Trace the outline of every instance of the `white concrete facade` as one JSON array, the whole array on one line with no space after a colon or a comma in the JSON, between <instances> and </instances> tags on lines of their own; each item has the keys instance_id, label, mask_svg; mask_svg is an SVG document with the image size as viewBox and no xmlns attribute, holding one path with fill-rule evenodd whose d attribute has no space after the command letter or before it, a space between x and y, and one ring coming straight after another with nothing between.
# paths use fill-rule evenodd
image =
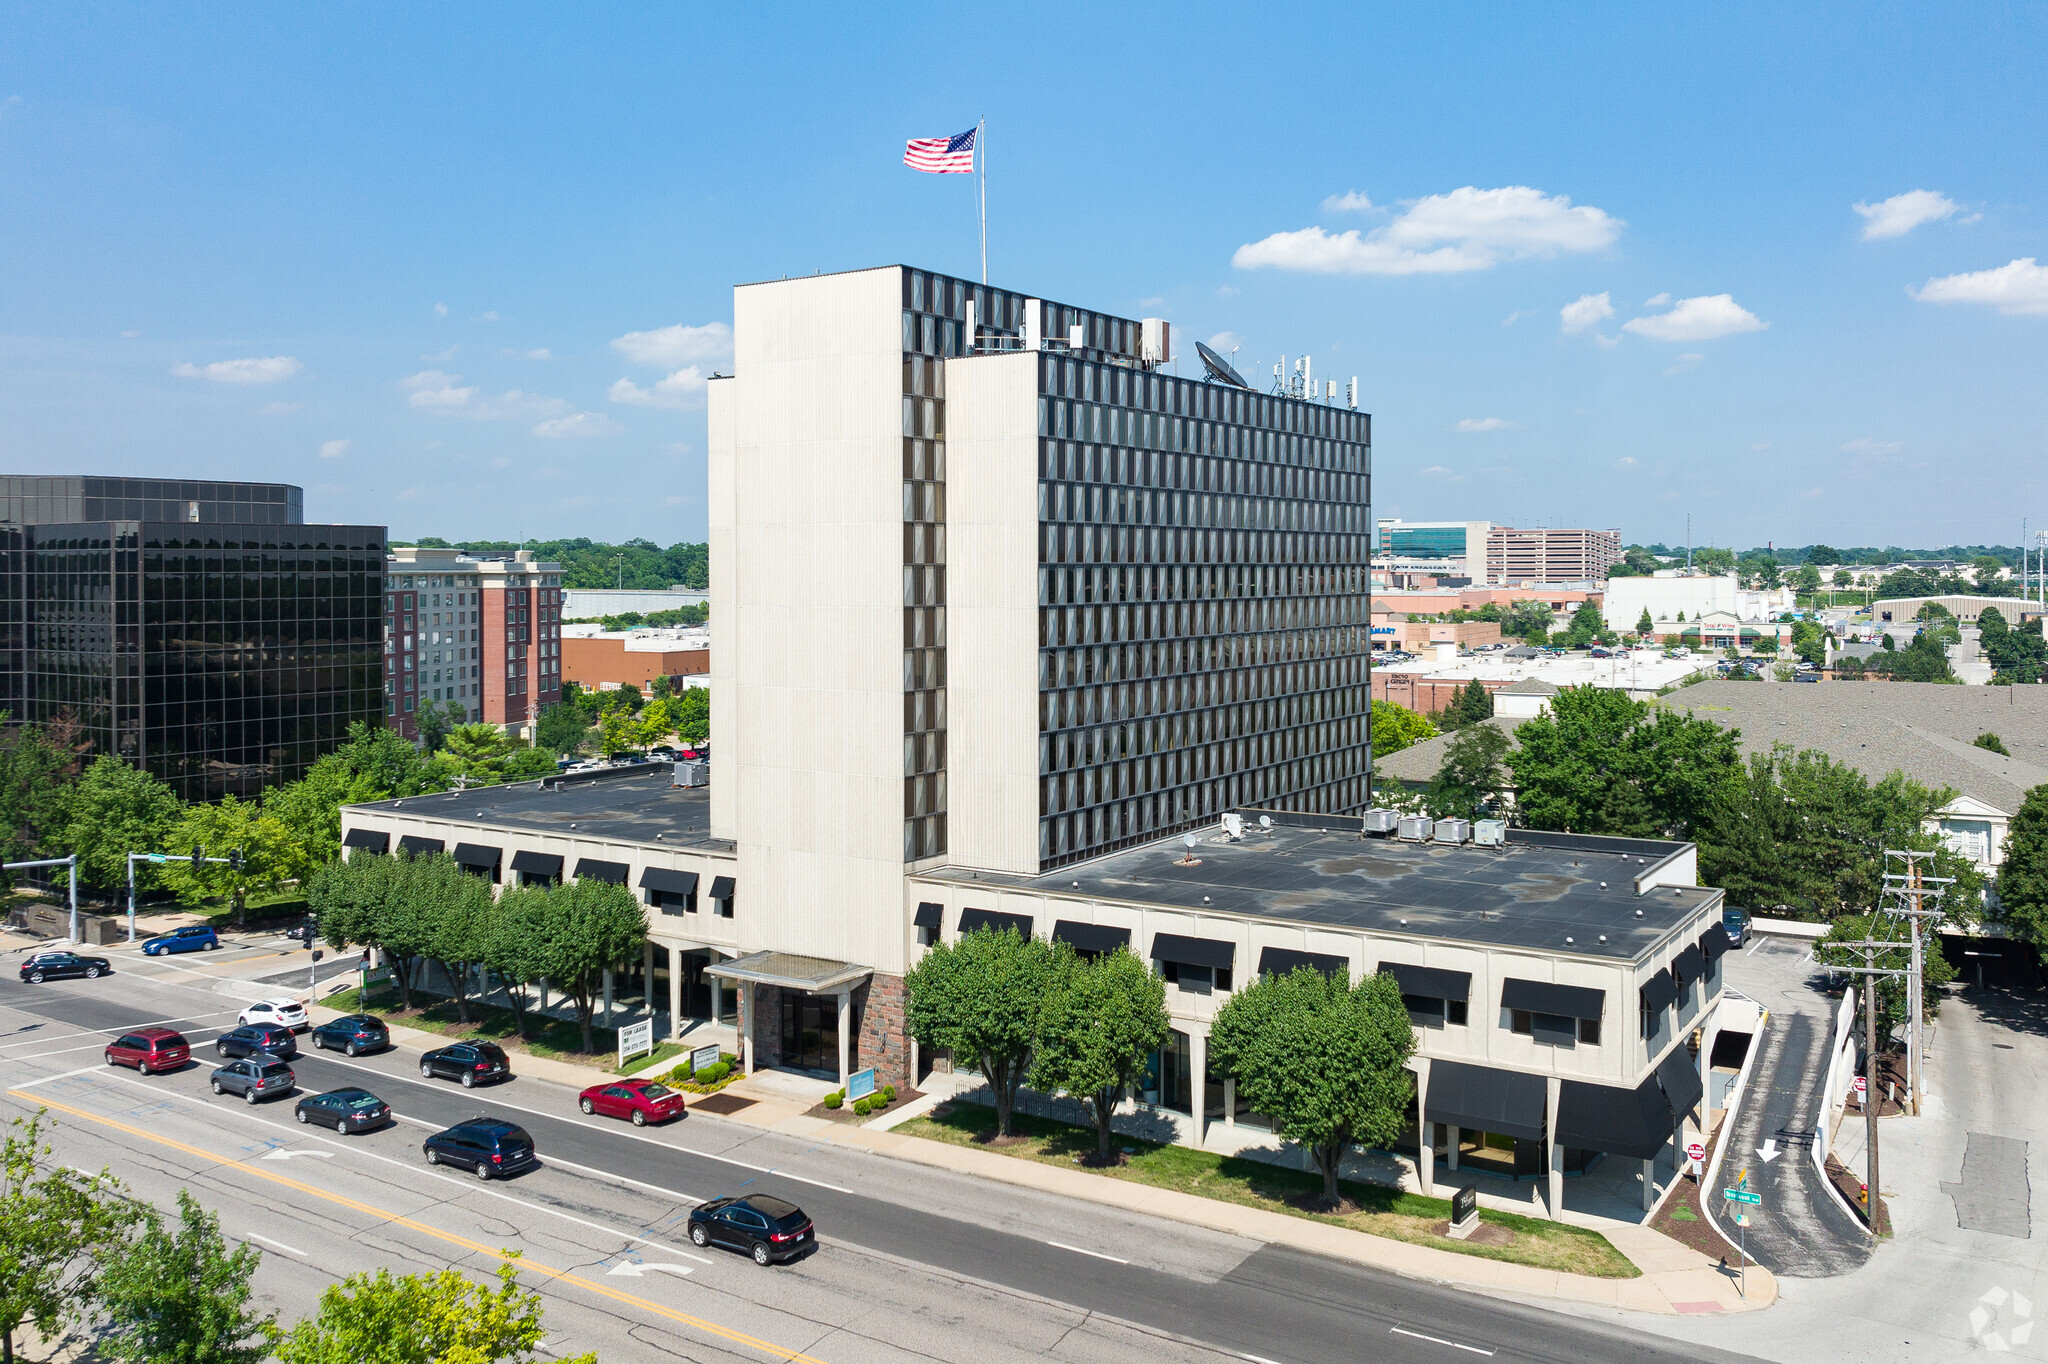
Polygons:
<instances>
[{"instance_id":1,"label":"white concrete facade","mask_svg":"<svg viewBox=\"0 0 2048 1364\"><path fill-rule=\"evenodd\" d=\"M1726 613L1742 620L1767 620L1795 609L1793 589L1743 590L1736 576L1661 572L1651 577L1617 577L1606 579L1603 614L1610 628L1620 631L1633 630L1646 609L1661 633L1667 633L1666 623L1682 619L1692 623L1708 612Z\"/></svg>"}]
</instances>

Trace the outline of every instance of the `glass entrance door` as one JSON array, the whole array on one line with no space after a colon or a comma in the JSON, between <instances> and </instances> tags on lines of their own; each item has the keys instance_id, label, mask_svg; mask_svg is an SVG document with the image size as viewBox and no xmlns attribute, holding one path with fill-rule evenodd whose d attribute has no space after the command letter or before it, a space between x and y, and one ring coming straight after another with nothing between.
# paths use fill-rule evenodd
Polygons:
<instances>
[{"instance_id":1,"label":"glass entrance door","mask_svg":"<svg viewBox=\"0 0 2048 1364\"><path fill-rule=\"evenodd\" d=\"M782 1028L781 1061L784 1066L821 1073L838 1078L838 1011L836 998L785 992L782 996Z\"/></svg>"}]
</instances>

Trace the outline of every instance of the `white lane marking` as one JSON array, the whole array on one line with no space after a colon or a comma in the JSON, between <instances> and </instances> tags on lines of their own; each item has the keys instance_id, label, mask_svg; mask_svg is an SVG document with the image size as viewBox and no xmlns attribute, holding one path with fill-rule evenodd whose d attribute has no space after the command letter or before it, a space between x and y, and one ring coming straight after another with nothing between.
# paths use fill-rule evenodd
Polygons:
<instances>
[{"instance_id":1,"label":"white lane marking","mask_svg":"<svg viewBox=\"0 0 2048 1364\"><path fill-rule=\"evenodd\" d=\"M1129 1265L1129 1260L1086 1249L1065 1243L1049 1240L1045 1243L1053 1247L1120 1264Z\"/></svg>"},{"instance_id":2,"label":"white lane marking","mask_svg":"<svg viewBox=\"0 0 2048 1364\"><path fill-rule=\"evenodd\" d=\"M767 1167L725 1156L681 1146L642 1135L627 1126L614 1126L492 1098L492 1102L498 1106L584 1127L593 1131L607 1131L619 1137L643 1142L667 1151L690 1155L752 1171L851 1195L857 1191L818 1179L792 1174L775 1167ZM332 1064L351 1067L390 1080L433 1087L438 1087L409 1075L389 1073L356 1061L350 1061L323 1051L319 1058Z\"/></svg>"},{"instance_id":3,"label":"white lane marking","mask_svg":"<svg viewBox=\"0 0 2048 1364\"><path fill-rule=\"evenodd\" d=\"M233 1009L222 1009L206 1014L152 1020L121 1027L113 1027L101 1029L84 1029L74 1032L44 1037L24 1038L9 1042L0 1042L0 1050L52 1041L67 1041L83 1037L118 1035L146 1028L185 1022L195 1022L232 1013Z\"/></svg>"},{"instance_id":4,"label":"white lane marking","mask_svg":"<svg viewBox=\"0 0 2048 1364\"><path fill-rule=\"evenodd\" d=\"M640 1181L548 1154L540 1160L544 1166L558 1166L604 1180L630 1186L690 1204L701 1204L708 1201L701 1197L670 1188ZM443 1131L445 1126L394 1112L392 1116L395 1121L415 1126L428 1131Z\"/></svg>"},{"instance_id":5,"label":"white lane marking","mask_svg":"<svg viewBox=\"0 0 2048 1364\"><path fill-rule=\"evenodd\" d=\"M689 1266L651 1262L636 1263L629 1261L624 1261L607 1271L608 1276L644 1277L649 1271L665 1271L681 1276L688 1276L694 1272Z\"/></svg>"},{"instance_id":6,"label":"white lane marking","mask_svg":"<svg viewBox=\"0 0 2048 1364\"><path fill-rule=\"evenodd\" d=\"M14 1088L24 1088L49 1083L83 1074L98 1073L105 1068L103 1064L83 1067L53 1075L12 1082ZM110 1076L107 1078L126 1078L117 1076Z\"/></svg>"},{"instance_id":7,"label":"white lane marking","mask_svg":"<svg viewBox=\"0 0 2048 1364\"><path fill-rule=\"evenodd\" d=\"M1261 1356L1245 1353L1243 1358L1255 1364L1278 1364L1278 1361L1271 1360Z\"/></svg>"},{"instance_id":8,"label":"white lane marking","mask_svg":"<svg viewBox=\"0 0 2048 1364\"><path fill-rule=\"evenodd\" d=\"M270 1151L260 1158L267 1160L287 1161L295 1157L315 1157L332 1159L333 1153L328 1151L308 1150L292 1150L280 1147Z\"/></svg>"},{"instance_id":9,"label":"white lane marking","mask_svg":"<svg viewBox=\"0 0 2048 1364\"><path fill-rule=\"evenodd\" d=\"M1496 1352L1489 1350L1412 1331L1396 1326L1389 1328L1391 1332L1484 1356L1490 1357Z\"/></svg>"},{"instance_id":10,"label":"white lane marking","mask_svg":"<svg viewBox=\"0 0 2048 1364\"><path fill-rule=\"evenodd\" d=\"M104 1039L85 1045L0 1057L0 1064L16 1063L40 1060L46 1057L104 1048L108 1044ZM195 1034L228 1030L233 1025L221 1024L194 1028L190 1031Z\"/></svg>"},{"instance_id":11,"label":"white lane marking","mask_svg":"<svg viewBox=\"0 0 2048 1364\"><path fill-rule=\"evenodd\" d=\"M307 1253L259 1233L250 1232L245 1234L245 1239L258 1241L300 1258L309 1258Z\"/></svg>"},{"instance_id":12,"label":"white lane marking","mask_svg":"<svg viewBox=\"0 0 2048 1364\"><path fill-rule=\"evenodd\" d=\"M182 1094L163 1095L166 1101L185 1102L206 1113L233 1113L245 1120L330 1145L359 1156L393 1166L468 1190L470 1193L499 1199L585 1228L709 1264L718 1262L649 1238L583 1219L544 1204L522 1199L479 1182L467 1181L418 1165L373 1152L351 1143L308 1132L300 1125L274 1122L248 1111L246 1106L218 1105ZM124 1074L105 1074L97 1068L86 1068L104 1079L150 1088ZM639 1186L684 1201L704 1201L649 1185ZM625 1183L638 1183L599 1171L591 1173Z\"/></svg>"}]
</instances>

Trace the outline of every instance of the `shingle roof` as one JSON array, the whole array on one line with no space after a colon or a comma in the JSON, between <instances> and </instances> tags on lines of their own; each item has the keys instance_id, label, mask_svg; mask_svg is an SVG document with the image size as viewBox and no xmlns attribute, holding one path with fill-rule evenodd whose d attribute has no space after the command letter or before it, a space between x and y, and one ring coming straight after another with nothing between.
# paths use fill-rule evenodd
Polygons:
<instances>
[{"instance_id":1,"label":"shingle roof","mask_svg":"<svg viewBox=\"0 0 2048 1364\"><path fill-rule=\"evenodd\" d=\"M1553 697L1559 694L1560 689L1555 685L1537 678L1526 678L1499 689L1495 694L1522 695L1531 695Z\"/></svg>"},{"instance_id":2,"label":"shingle roof","mask_svg":"<svg viewBox=\"0 0 2048 1364\"><path fill-rule=\"evenodd\" d=\"M1383 782L1426 783L1433 780L1442 763L1445 749L1455 736L1455 732L1426 740L1382 758L1375 758L1375 778ZM1481 722L1499 729L1510 736L1511 746L1513 729L1521 720L1494 717Z\"/></svg>"}]
</instances>

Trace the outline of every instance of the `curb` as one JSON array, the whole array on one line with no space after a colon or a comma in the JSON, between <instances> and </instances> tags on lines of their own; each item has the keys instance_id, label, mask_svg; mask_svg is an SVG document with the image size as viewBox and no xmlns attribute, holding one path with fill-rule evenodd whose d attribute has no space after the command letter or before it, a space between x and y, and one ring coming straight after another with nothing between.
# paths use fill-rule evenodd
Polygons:
<instances>
[{"instance_id":1,"label":"curb","mask_svg":"<svg viewBox=\"0 0 2048 1364\"><path fill-rule=\"evenodd\" d=\"M1747 1088L1760 1048L1759 1041L1773 1016L1767 1008L1762 1014L1741 1068L1729 1092L1720 1134L1710 1161L1701 1176L1701 1215L1710 1228L1732 1249L1738 1249L1738 1254L1746 1258L1746 1253L1722 1228L1712 1214L1708 1194L1713 1188L1733 1133L1734 1122L1741 1100L1746 1097Z\"/></svg>"}]
</instances>

